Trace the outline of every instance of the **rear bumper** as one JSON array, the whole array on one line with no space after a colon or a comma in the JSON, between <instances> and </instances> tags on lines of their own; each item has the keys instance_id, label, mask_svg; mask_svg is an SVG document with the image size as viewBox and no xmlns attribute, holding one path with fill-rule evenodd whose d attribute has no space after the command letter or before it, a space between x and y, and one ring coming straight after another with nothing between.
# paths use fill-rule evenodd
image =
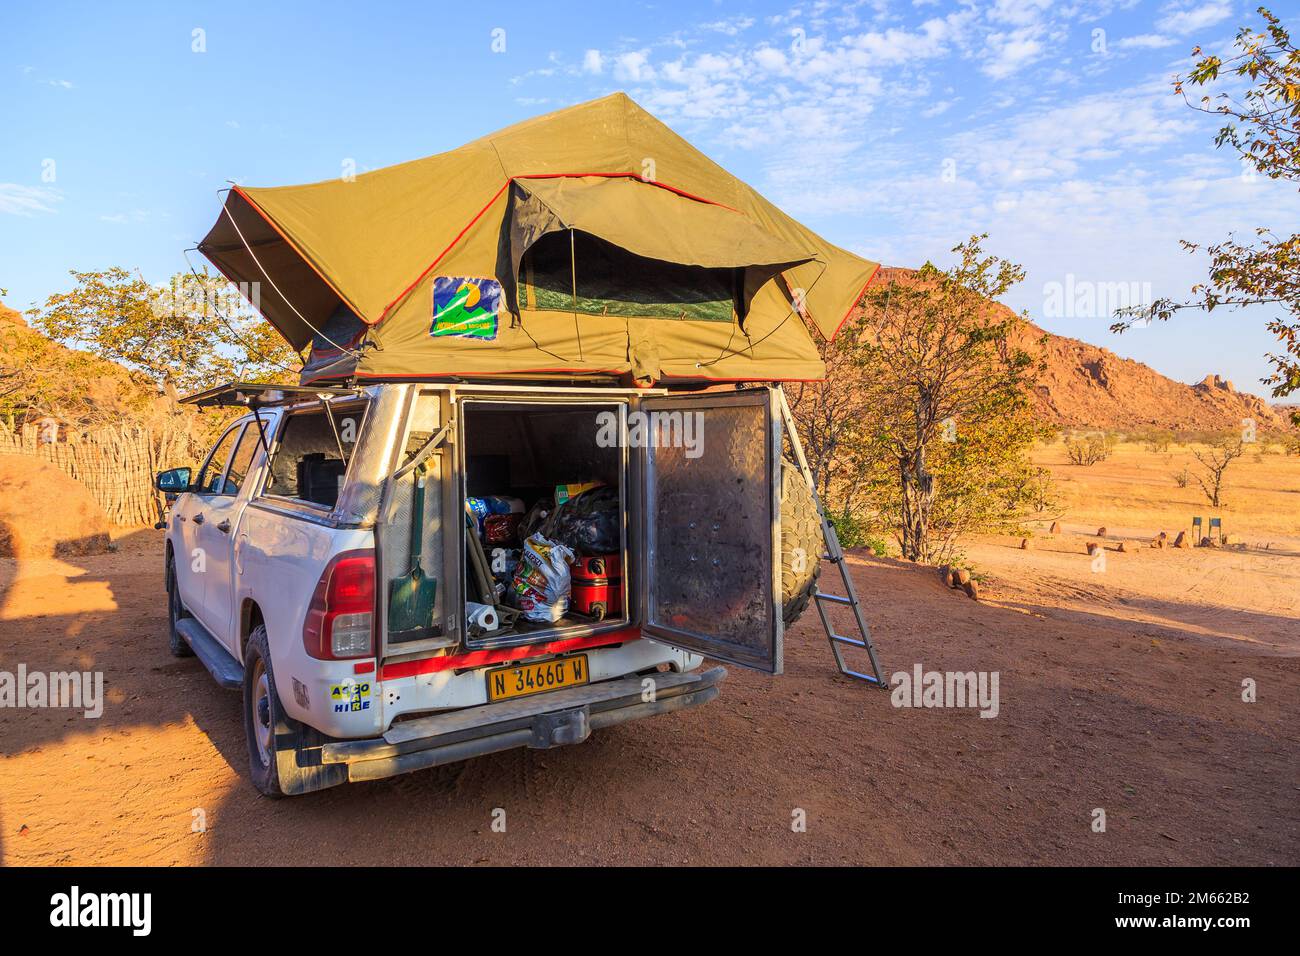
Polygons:
<instances>
[{"instance_id":1,"label":"rear bumper","mask_svg":"<svg viewBox=\"0 0 1300 956\"><path fill-rule=\"evenodd\" d=\"M329 742L321 746L320 763L346 766L349 782L378 779L518 747L545 749L583 742L593 730L704 704L718 695L726 668L717 667L702 671L635 676L513 700L467 708L394 724L381 738Z\"/></svg>"}]
</instances>

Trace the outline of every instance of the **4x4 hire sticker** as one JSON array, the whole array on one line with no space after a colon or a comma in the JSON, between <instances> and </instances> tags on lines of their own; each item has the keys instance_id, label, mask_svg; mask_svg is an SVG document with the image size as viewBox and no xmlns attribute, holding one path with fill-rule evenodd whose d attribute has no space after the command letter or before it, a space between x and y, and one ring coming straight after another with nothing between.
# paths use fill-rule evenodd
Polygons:
<instances>
[{"instance_id":1,"label":"4x4 hire sticker","mask_svg":"<svg viewBox=\"0 0 1300 956\"><path fill-rule=\"evenodd\" d=\"M453 336L484 340L496 339L498 324L498 312L502 298L502 285L495 279L464 277L438 276L433 280L433 297L431 337Z\"/></svg>"},{"instance_id":2,"label":"4x4 hire sticker","mask_svg":"<svg viewBox=\"0 0 1300 956\"><path fill-rule=\"evenodd\" d=\"M348 680L343 683L330 686L330 699L334 713L342 713L369 710L370 706L370 685L369 681L361 682Z\"/></svg>"}]
</instances>

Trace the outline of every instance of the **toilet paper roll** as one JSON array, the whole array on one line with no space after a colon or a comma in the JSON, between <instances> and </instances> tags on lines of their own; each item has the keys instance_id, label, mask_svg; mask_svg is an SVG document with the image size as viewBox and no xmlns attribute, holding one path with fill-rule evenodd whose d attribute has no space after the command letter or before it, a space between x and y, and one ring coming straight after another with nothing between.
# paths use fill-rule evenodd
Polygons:
<instances>
[{"instance_id":1,"label":"toilet paper roll","mask_svg":"<svg viewBox=\"0 0 1300 956\"><path fill-rule=\"evenodd\" d=\"M467 620L470 626L476 627L483 631L494 631L500 626L494 606L472 602L467 602L466 608L467 614Z\"/></svg>"}]
</instances>

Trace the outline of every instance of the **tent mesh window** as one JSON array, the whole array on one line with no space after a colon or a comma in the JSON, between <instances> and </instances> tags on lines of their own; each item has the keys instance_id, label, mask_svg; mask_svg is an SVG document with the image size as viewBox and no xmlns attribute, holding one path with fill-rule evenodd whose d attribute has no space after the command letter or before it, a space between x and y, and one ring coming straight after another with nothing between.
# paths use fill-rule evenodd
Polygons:
<instances>
[{"instance_id":1,"label":"tent mesh window","mask_svg":"<svg viewBox=\"0 0 1300 956\"><path fill-rule=\"evenodd\" d=\"M671 263L639 256L587 233L575 231L570 235L568 231L548 233L530 247L523 257L521 303L523 309L646 318L731 322L737 317L738 288L743 270L709 268Z\"/></svg>"}]
</instances>

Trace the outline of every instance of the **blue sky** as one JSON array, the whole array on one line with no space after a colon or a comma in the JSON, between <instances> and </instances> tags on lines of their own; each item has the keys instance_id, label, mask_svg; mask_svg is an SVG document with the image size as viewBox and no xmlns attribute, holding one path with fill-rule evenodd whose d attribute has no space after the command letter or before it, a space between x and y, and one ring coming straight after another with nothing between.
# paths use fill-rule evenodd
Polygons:
<instances>
[{"instance_id":1,"label":"blue sky","mask_svg":"<svg viewBox=\"0 0 1300 956\"><path fill-rule=\"evenodd\" d=\"M1182 296L1203 274L1202 263L1180 251L1179 238L1210 241L1261 225L1291 231L1300 227L1296 190L1245 174L1235 155L1212 148L1216 122L1187 108L1171 91L1170 77L1189 66L1191 47L1224 48L1256 4L1231 0L872 0L802 3L267 3L7 3L0 22L0 276L12 307L25 308L68 286L67 270L124 265L159 283L185 266L182 255L213 223L225 180L269 186L326 179L442 151L522 118L622 89L718 161L832 241L886 264L945 263L950 248L973 232L989 232L988 249L1027 266L1029 279L1005 300L1050 330L1106 346L1186 382L1216 371L1259 393L1272 340L1263 329L1264 313L1193 315L1114 337L1104 307L1059 308L1061 290L1095 291L1102 307L1118 293ZM1272 8L1300 30L1292 0L1277 0Z\"/></svg>"}]
</instances>

